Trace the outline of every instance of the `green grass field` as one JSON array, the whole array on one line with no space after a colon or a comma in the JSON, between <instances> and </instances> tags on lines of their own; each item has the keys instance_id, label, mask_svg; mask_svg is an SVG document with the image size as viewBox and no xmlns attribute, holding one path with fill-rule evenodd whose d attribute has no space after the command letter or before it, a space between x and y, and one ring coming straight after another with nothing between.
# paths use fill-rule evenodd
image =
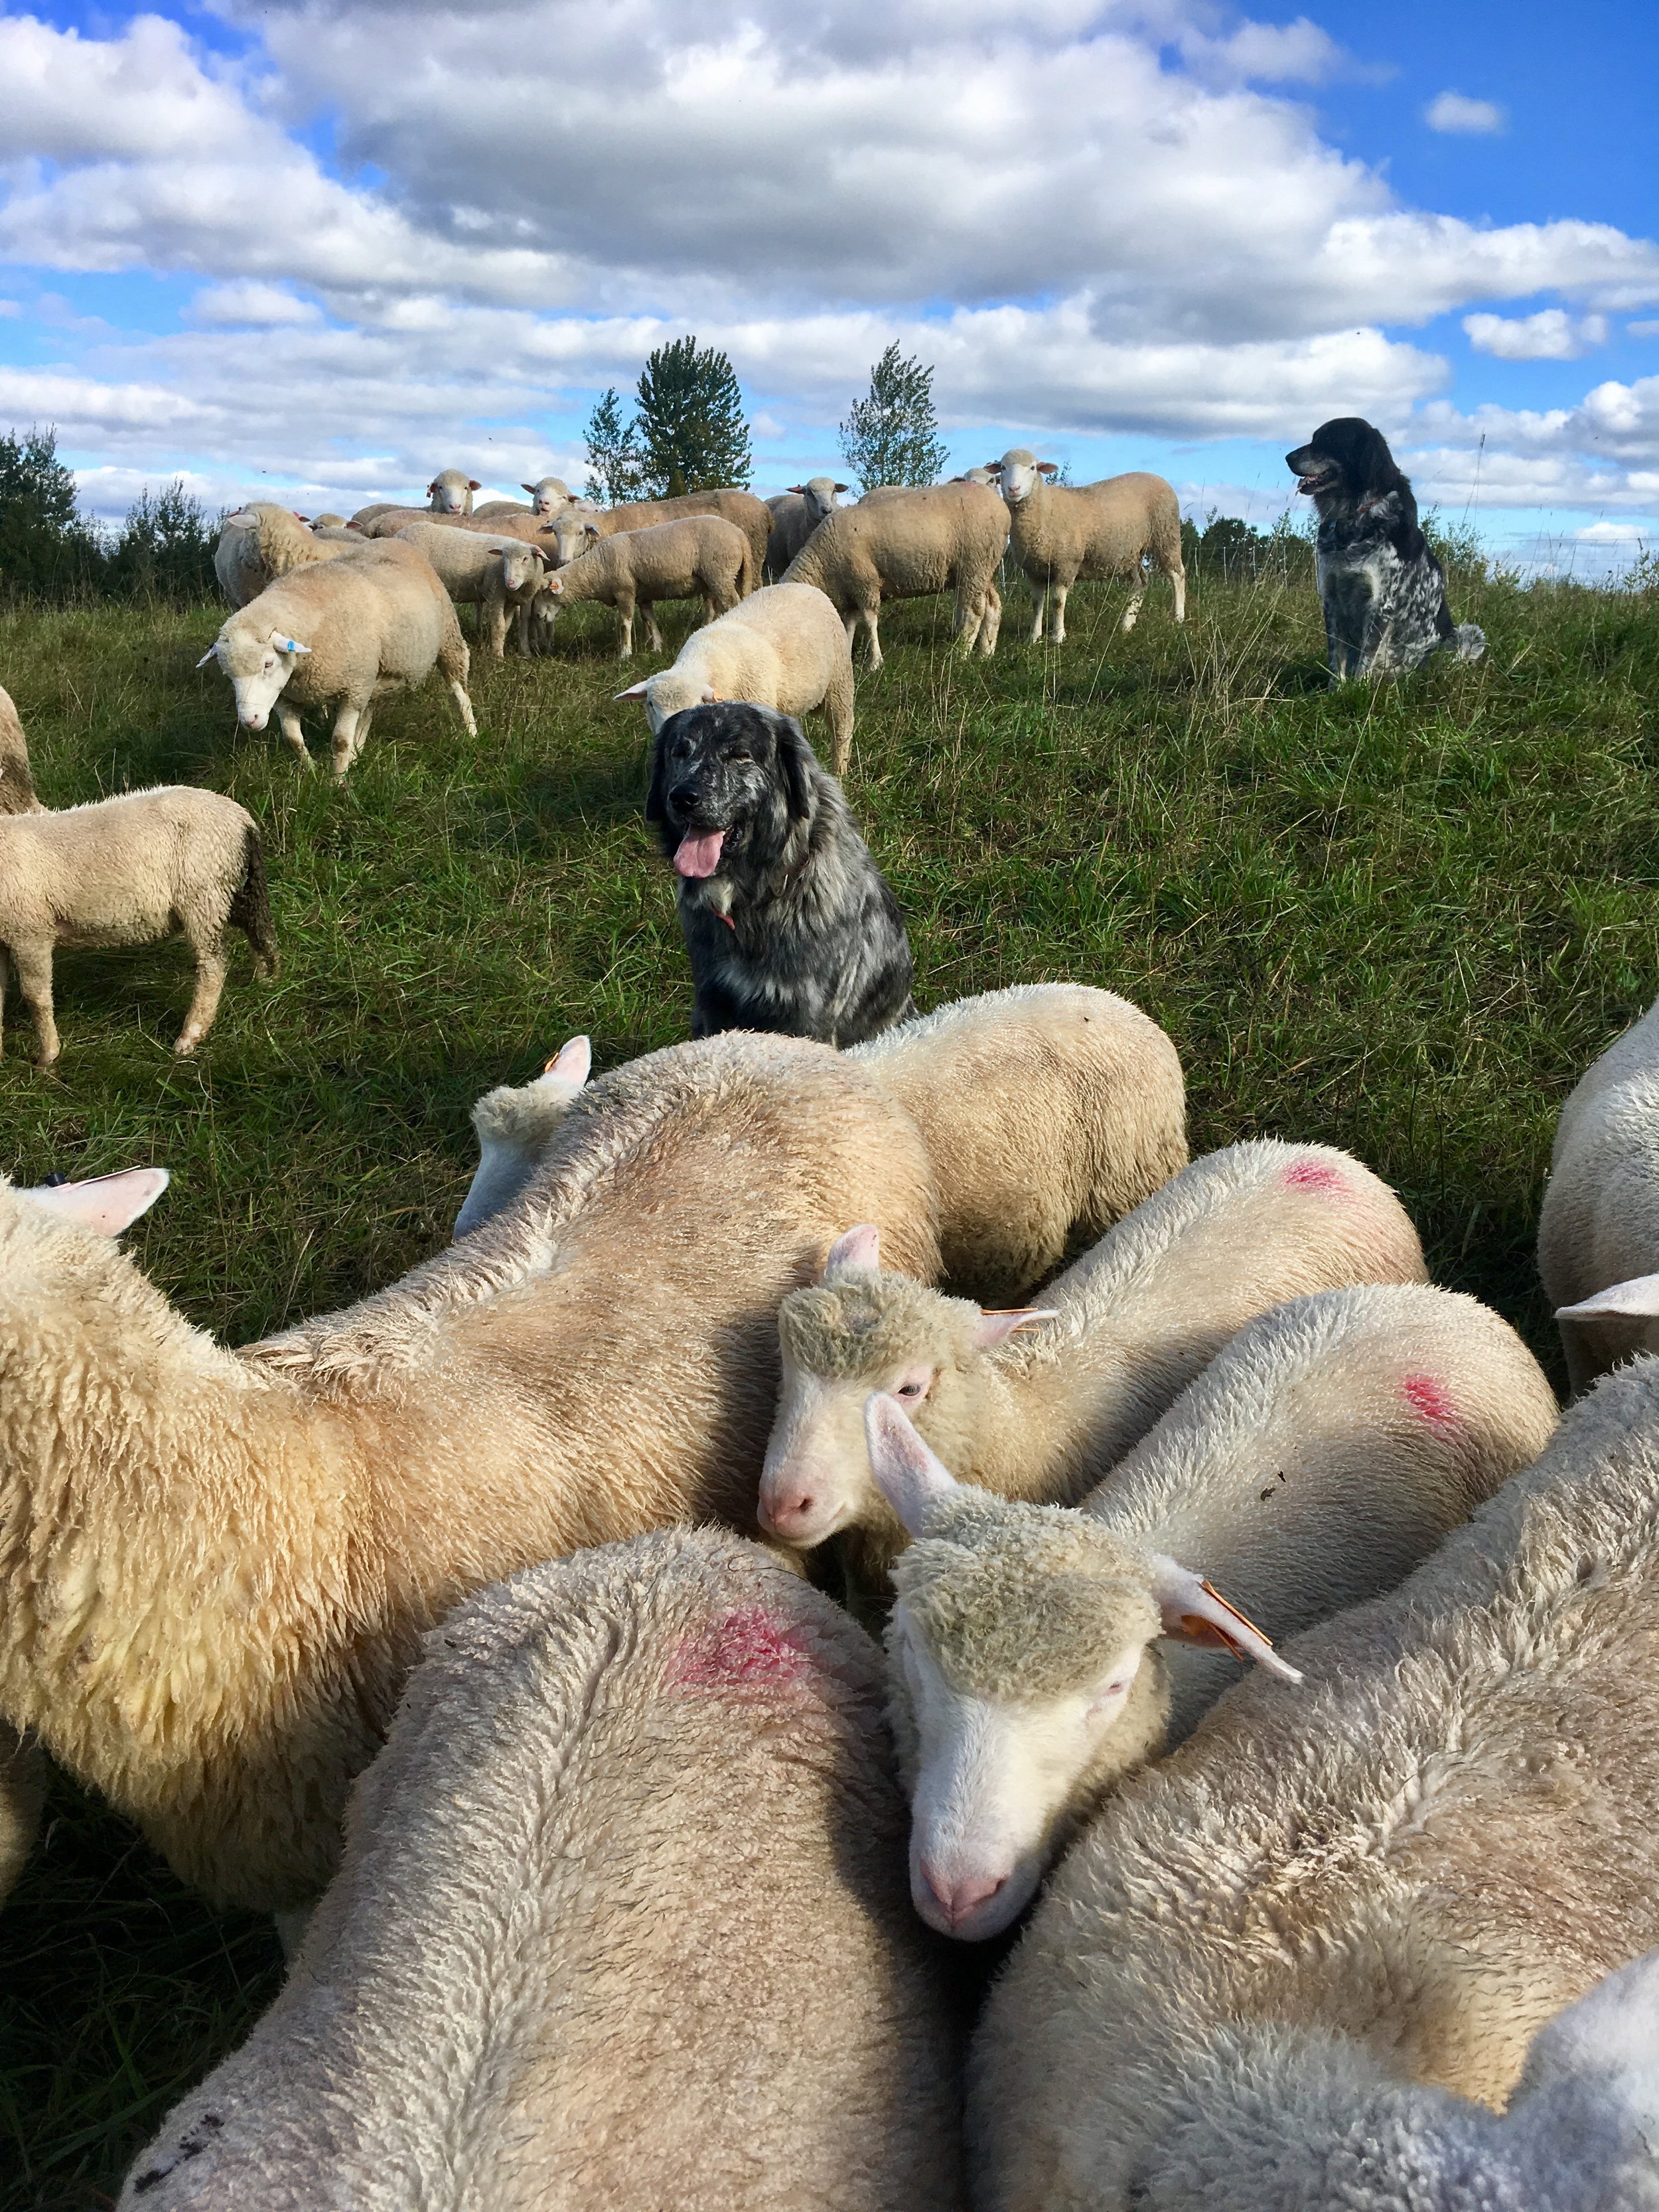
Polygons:
<instances>
[{"instance_id":1,"label":"green grass field","mask_svg":"<svg viewBox=\"0 0 1659 2212\"><path fill-rule=\"evenodd\" d=\"M1402 1189L1441 1280L1489 1297L1559 1372L1530 1250L1557 1108L1585 1065L1659 990L1658 594L1464 581L1455 598L1492 639L1482 666L1431 665L1407 684L1328 692L1313 591L1198 580L1184 631L1157 585L1134 635L1116 634L1120 593L1081 590L1060 651L1026 647L1019 586L994 662L955 659L943 602L894 610L884 624L888 665L860 685L849 796L910 920L921 1005L1018 981L1073 977L1127 994L1167 1026L1186 1062L1195 1151L1270 1132L1348 1146ZM58 960L59 1066L43 1074L15 1001L0 1066L0 1166L21 1181L162 1162L174 1182L131 1245L193 1321L240 1343L384 1284L444 1242L472 1168L468 1107L491 1084L531 1073L568 1033L590 1031L599 1069L684 1036L691 999L666 871L643 829L644 716L609 702L622 680L599 611L574 610L553 659L474 671L480 737L466 740L437 690L386 708L348 786L298 774L278 739L237 734L223 678L193 667L222 617L210 609L0 614L0 678L17 698L48 805L163 781L200 782L234 793L264 823L283 973L258 983L240 941L217 1026L195 1063L170 1057L190 988L182 946ZM110 2203L129 2159L179 2092L238 2039L278 1984L277 1949L264 1923L207 1913L118 1820L59 1779L46 1844L0 1920L1 2205L81 2209Z\"/></svg>"}]
</instances>

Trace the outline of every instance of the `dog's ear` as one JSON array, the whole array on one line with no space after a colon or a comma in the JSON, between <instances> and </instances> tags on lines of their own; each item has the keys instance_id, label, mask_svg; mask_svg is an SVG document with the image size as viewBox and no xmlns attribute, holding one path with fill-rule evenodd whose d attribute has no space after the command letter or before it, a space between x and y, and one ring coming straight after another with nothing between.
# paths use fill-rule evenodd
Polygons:
<instances>
[{"instance_id":1,"label":"dog's ear","mask_svg":"<svg viewBox=\"0 0 1659 2212\"><path fill-rule=\"evenodd\" d=\"M773 725L779 767L791 824L809 822L816 811L817 801L814 777L819 765L799 724L791 717L775 712L769 714Z\"/></svg>"},{"instance_id":2,"label":"dog's ear","mask_svg":"<svg viewBox=\"0 0 1659 2212\"><path fill-rule=\"evenodd\" d=\"M645 819L649 823L661 825L666 822L665 805L667 733L678 717L669 717L659 731L653 742L651 776L644 808Z\"/></svg>"}]
</instances>

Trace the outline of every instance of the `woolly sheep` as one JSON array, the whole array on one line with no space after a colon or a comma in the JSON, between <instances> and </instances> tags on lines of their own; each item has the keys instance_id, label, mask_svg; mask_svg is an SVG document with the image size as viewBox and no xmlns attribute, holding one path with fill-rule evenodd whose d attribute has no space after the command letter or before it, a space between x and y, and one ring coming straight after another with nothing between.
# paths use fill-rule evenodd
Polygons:
<instances>
[{"instance_id":1,"label":"woolly sheep","mask_svg":"<svg viewBox=\"0 0 1659 2212\"><path fill-rule=\"evenodd\" d=\"M325 530L343 530L347 526L347 518L337 513L326 512L315 516L305 518L314 532Z\"/></svg>"},{"instance_id":2,"label":"woolly sheep","mask_svg":"<svg viewBox=\"0 0 1659 2212\"><path fill-rule=\"evenodd\" d=\"M525 1086L497 1086L476 1103L471 1115L480 1150L479 1164L455 1224L453 1236L459 1240L506 1208L528 1183L563 1122L568 1107L585 1085L591 1072L591 1044L586 1035L569 1039L547 1063L541 1076Z\"/></svg>"},{"instance_id":3,"label":"woolly sheep","mask_svg":"<svg viewBox=\"0 0 1659 2212\"><path fill-rule=\"evenodd\" d=\"M254 502L226 517L215 547L215 573L223 597L233 608L244 607L278 578L306 565L334 560L352 550L345 542L320 538L287 509L269 502Z\"/></svg>"},{"instance_id":4,"label":"woolly sheep","mask_svg":"<svg viewBox=\"0 0 1659 2212\"><path fill-rule=\"evenodd\" d=\"M554 476L547 476L534 482L525 482L521 488L531 495L532 511L538 515L550 515L566 506L575 503L576 496L571 493L564 481Z\"/></svg>"},{"instance_id":5,"label":"woolly sheep","mask_svg":"<svg viewBox=\"0 0 1659 2212\"><path fill-rule=\"evenodd\" d=\"M756 1479L776 1386L776 1304L813 1271L849 1204L883 1209L894 1242L923 1274L937 1266L931 1170L913 1125L860 1069L805 1041L732 1034L651 1055L599 1079L570 1107L559 1144L514 1206L394 1285L345 1310L233 1353L190 1326L120 1251L0 1187L0 1720L34 1733L54 1758L135 1822L182 1877L221 1902L283 1913L308 1905L332 1874L347 1785L375 1751L423 1631L471 1590L546 1558L674 1522L725 1517L752 1528Z\"/></svg>"},{"instance_id":6,"label":"woolly sheep","mask_svg":"<svg viewBox=\"0 0 1659 2212\"><path fill-rule=\"evenodd\" d=\"M823 592L798 583L765 586L688 636L672 665L617 695L617 698L642 700L653 735L671 715L688 707L724 700L757 702L798 718L821 708L830 738L833 774L843 775L849 758L854 727L854 681L850 645L840 618Z\"/></svg>"},{"instance_id":7,"label":"woolly sheep","mask_svg":"<svg viewBox=\"0 0 1659 2212\"><path fill-rule=\"evenodd\" d=\"M1305 1680L1295 1692L1257 1672L1225 1693L1182 1750L1116 1792L1061 1865L989 2004L978 2039L969 2106L980 2203L989 2211L1088 2206L1091 2212L1310 2212L1340 2202L1353 2212L1626 2211L1659 2201L1649 2135L1644 2197L1584 2174L1553 2193L1585 2142L1569 2106L1555 2144L1455 2100L1495 2108L1539 2087L1536 2030L1610 1972L1659 1943L1659 1713L1650 1691L1659 1630L1659 1364L1649 1357L1607 1378L1568 1413L1548 1446L1394 1593L1340 1615L1285 1647ZM1449 2154L1467 2130L1508 2179L1501 2188ZM1650 1971L1639 2047L1652 2088L1655 2020ZM1531 2140L1541 2169L1510 2168L1503 2145Z\"/></svg>"},{"instance_id":8,"label":"woolly sheep","mask_svg":"<svg viewBox=\"0 0 1659 2212\"><path fill-rule=\"evenodd\" d=\"M1025 1906L1052 1857L1109 1787L1186 1736L1233 1676L1235 1658L1285 1671L1271 1644L1397 1583L1504 1480L1538 1456L1559 1419L1551 1386L1512 1328L1475 1300L1418 1284L1355 1286L1291 1301L1248 1323L1077 1510L1007 1500L954 1481L890 1397L872 1395L867 1409L873 1473L912 1541L897 1563L889 1644L895 1725L913 1798L911 1888L919 1912L942 1932L975 1940L1001 1932Z\"/></svg>"},{"instance_id":9,"label":"woolly sheep","mask_svg":"<svg viewBox=\"0 0 1659 2212\"><path fill-rule=\"evenodd\" d=\"M1418 1237L1394 1194L1357 1160L1330 1148L1258 1139L1196 1160L1126 1217L1047 1290L1045 1309L992 1314L880 1267L879 1238L864 1226L845 1233L830 1253L821 1285L787 1298L779 1313L783 1382L760 1491L760 1521L781 1541L805 1549L850 1529L855 1571L878 1575L900 1548L899 1526L872 1480L865 1438L864 1405L872 1390L896 1395L931 1446L962 1479L1006 1496L1072 1504L1143 1436L1235 1332L1256 1314L1297 1296L1362 1281L1422 1281L1426 1278ZM1009 1340L1024 1324L1048 1318L1056 1324L1023 1343Z\"/></svg>"},{"instance_id":10,"label":"woolly sheep","mask_svg":"<svg viewBox=\"0 0 1659 2212\"><path fill-rule=\"evenodd\" d=\"M738 604L750 552L742 532L714 515L690 515L647 528L603 535L591 515L568 514L554 518L562 605L591 599L614 606L621 620L620 659L631 658L635 608L645 612L648 649L660 652L664 643L653 614L656 601L701 597L707 623Z\"/></svg>"},{"instance_id":11,"label":"woolly sheep","mask_svg":"<svg viewBox=\"0 0 1659 2212\"><path fill-rule=\"evenodd\" d=\"M1599 1375L1639 1350L1659 1351L1659 1004L1654 1006L1595 1061L1578 1083L1561 1112L1539 1225L1538 1262L1543 1285L1557 1314L1571 1388L1580 1393Z\"/></svg>"},{"instance_id":12,"label":"woolly sheep","mask_svg":"<svg viewBox=\"0 0 1659 2212\"><path fill-rule=\"evenodd\" d=\"M478 608L478 630L492 659L502 659L509 622L543 590L556 595L562 588L549 552L513 536L488 536L417 523L398 532L399 541L412 544L438 574L453 605L471 604Z\"/></svg>"},{"instance_id":13,"label":"woolly sheep","mask_svg":"<svg viewBox=\"0 0 1659 2212\"><path fill-rule=\"evenodd\" d=\"M355 2212L461 2212L532 2204L546 2212L773 2212L783 2203L823 2212L955 2212L959 2203L959 2035L934 1955L902 1896L902 1808L890 1772L876 1647L835 1606L755 1546L705 1529L659 1534L534 1569L468 1601L429 1637L383 1750L355 1792L344 1861L286 1988L243 2047L187 2096L133 2166L121 2206L156 2212L245 2204L271 2212L349 2204Z\"/></svg>"},{"instance_id":14,"label":"woolly sheep","mask_svg":"<svg viewBox=\"0 0 1659 2212\"><path fill-rule=\"evenodd\" d=\"M27 743L19 714L10 696L0 687L0 816L43 811L33 785Z\"/></svg>"},{"instance_id":15,"label":"woolly sheep","mask_svg":"<svg viewBox=\"0 0 1659 2212\"><path fill-rule=\"evenodd\" d=\"M1012 519L1010 547L1032 585L1036 607L1030 642L1040 642L1049 607L1051 642L1064 642L1066 599L1075 581L1130 578L1131 596L1121 625L1127 633L1135 623L1146 592L1145 561L1148 556L1172 584L1176 623L1184 622L1185 580L1181 553L1179 504L1172 487L1156 474L1133 472L1073 489L1047 483L1056 465L1038 461L1027 448L1012 448L993 465Z\"/></svg>"},{"instance_id":16,"label":"woolly sheep","mask_svg":"<svg viewBox=\"0 0 1659 2212\"><path fill-rule=\"evenodd\" d=\"M449 597L436 573L413 546L393 543L368 546L348 560L296 571L280 579L228 620L198 666L214 659L233 684L240 722L263 731L274 708L284 738L307 769L311 765L300 715L301 708L334 708L331 750L333 773L342 779L365 744L373 712L382 696L422 682L438 666L470 736L477 729L465 688L470 658Z\"/></svg>"},{"instance_id":17,"label":"woolly sheep","mask_svg":"<svg viewBox=\"0 0 1659 2212\"><path fill-rule=\"evenodd\" d=\"M692 515L715 515L742 531L748 550L740 590L744 596L757 587L763 580L772 523L771 512L762 500L744 490L731 488L634 502L599 510L586 501L573 503L592 521L600 537L637 531Z\"/></svg>"},{"instance_id":18,"label":"woolly sheep","mask_svg":"<svg viewBox=\"0 0 1659 2212\"><path fill-rule=\"evenodd\" d=\"M462 470L447 469L439 472L427 487L430 508L434 513L470 514L473 512L472 494L481 489L478 480L472 479Z\"/></svg>"},{"instance_id":19,"label":"woolly sheep","mask_svg":"<svg viewBox=\"0 0 1659 2212\"><path fill-rule=\"evenodd\" d=\"M868 495L854 507L837 508L822 522L785 574L784 581L816 585L830 597L846 623L850 640L860 619L867 633L872 668L880 667L879 611L883 599L905 599L954 590L954 633L966 649L994 653L1002 605L994 580L1007 540L1008 514L994 495L977 485L946 484L904 493L903 496L872 504Z\"/></svg>"},{"instance_id":20,"label":"woolly sheep","mask_svg":"<svg viewBox=\"0 0 1659 2212\"><path fill-rule=\"evenodd\" d=\"M999 485L999 472L995 467L975 467L950 479L953 482L970 483L994 489Z\"/></svg>"},{"instance_id":21,"label":"woolly sheep","mask_svg":"<svg viewBox=\"0 0 1659 2212\"><path fill-rule=\"evenodd\" d=\"M822 520L838 505L839 495L849 488L847 484L823 475L790 488L787 492L766 501L773 519L766 556L767 572L775 581L781 578Z\"/></svg>"},{"instance_id":22,"label":"woolly sheep","mask_svg":"<svg viewBox=\"0 0 1659 2212\"><path fill-rule=\"evenodd\" d=\"M161 787L66 809L0 817L0 1004L11 967L35 1025L40 1064L50 1066L60 1054L52 992L54 950L136 945L183 933L195 955L197 985L174 1050L181 1057L191 1054L213 1024L228 970L226 930L233 925L246 934L260 970L274 975L277 959L258 826L246 809L222 794L185 787Z\"/></svg>"}]
</instances>

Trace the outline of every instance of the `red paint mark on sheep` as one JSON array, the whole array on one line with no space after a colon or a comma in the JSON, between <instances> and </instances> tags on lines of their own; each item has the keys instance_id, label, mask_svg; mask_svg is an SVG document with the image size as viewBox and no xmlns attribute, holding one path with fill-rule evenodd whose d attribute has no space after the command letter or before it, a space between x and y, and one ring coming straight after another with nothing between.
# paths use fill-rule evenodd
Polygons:
<instances>
[{"instance_id":1,"label":"red paint mark on sheep","mask_svg":"<svg viewBox=\"0 0 1659 2212\"><path fill-rule=\"evenodd\" d=\"M1451 1428L1459 1425L1459 1413L1452 1395L1439 1378L1426 1373L1413 1373L1401 1378L1401 1393L1415 1413L1435 1428Z\"/></svg>"},{"instance_id":2,"label":"red paint mark on sheep","mask_svg":"<svg viewBox=\"0 0 1659 2212\"><path fill-rule=\"evenodd\" d=\"M814 1662L799 1631L758 1604L736 1608L720 1621L684 1638L677 1651L667 1679L676 1687L726 1691L796 1685L811 1674Z\"/></svg>"},{"instance_id":3,"label":"red paint mark on sheep","mask_svg":"<svg viewBox=\"0 0 1659 2212\"><path fill-rule=\"evenodd\" d=\"M1331 1196L1345 1194L1346 1188L1345 1178L1339 1170L1323 1163L1313 1160L1304 1160L1297 1163L1285 1170L1283 1180L1287 1187Z\"/></svg>"}]
</instances>

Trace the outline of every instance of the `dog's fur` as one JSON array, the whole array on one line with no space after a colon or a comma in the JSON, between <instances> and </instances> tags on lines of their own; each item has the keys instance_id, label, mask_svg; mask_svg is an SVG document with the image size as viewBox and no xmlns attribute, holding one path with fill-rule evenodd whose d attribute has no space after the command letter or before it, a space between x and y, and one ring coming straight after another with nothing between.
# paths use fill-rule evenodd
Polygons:
<instances>
[{"instance_id":1,"label":"dog's fur","mask_svg":"<svg viewBox=\"0 0 1659 2212\"><path fill-rule=\"evenodd\" d=\"M741 702L688 708L665 720L656 738L646 819L659 828L665 854L681 857L677 904L695 981L694 1038L735 1028L783 1032L847 1047L913 1015L911 956L897 904L855 827L838 782L819 765L797 720L772 708ZM724 833L712 873L687 873L690 846Z\"/></svg>"},{"instance_id":2,"label":"dog's fur","mask_svg":"<svg viewBox=\"0 0 1659 2212\"><path fill-rule=\"evenodd\" d=\"M1414 495L1380 432L1361 418L1337 418L1322 424L1306 445L1285 455L1287 466L1299 477L1298 489L1313 496L1318 515L1317 574L1326 624L1328 665L1333 679L1409 672L1437 650L1450 648L1460 659L1478 659L1485 650L1485 635L1474 625L1454 626L1446 602L1443 570L1420 529Z\"/></svg>"}]
</instances>

